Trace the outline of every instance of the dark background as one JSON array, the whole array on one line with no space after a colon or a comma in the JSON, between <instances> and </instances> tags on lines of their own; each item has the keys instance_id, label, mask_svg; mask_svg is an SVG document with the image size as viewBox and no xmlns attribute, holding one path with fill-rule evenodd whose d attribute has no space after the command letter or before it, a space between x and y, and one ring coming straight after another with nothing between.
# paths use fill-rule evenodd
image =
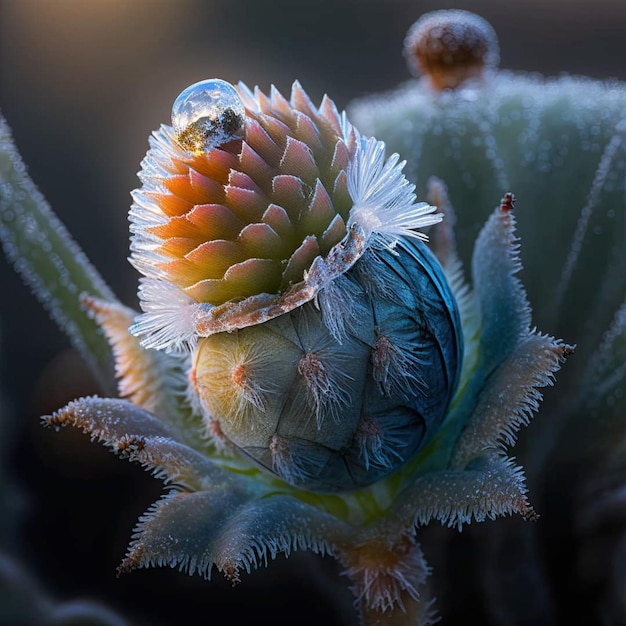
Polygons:
<instances>
[{"instance_id":1,"label":"dark background","mask_svg":"<svg viewBox=\"0 0 626 626\"><path fill-rule=\"evenodd\" d=\"M184 87L203 78L218 77L268 89L271 83L286 92L296 77L316 102L327 92L342 109L351 99L391 88L409 78L400 49L408 27L425 11L444 8L471 9L489 20L499 34L502 67L554 75L562 72L626 80L626 2L622 0L483 0L454 2L390 0L315 0L298 2L254 0L126 0L0 0L0 106L34 180L120 299L134 307L137 276L126 262L128 239L126 214L149 133L168 119L172 101ZM199 610L208 624L221 614L234 624L255 619L280 624L302 623L341 623L341 607L328 600L323 581L335 565L295 554L248 578L234 591L217 575L211 584L168 570L139 571L116 580L115 572L136 519L161 492L160 484L126 462L120 461L76 432L57 433L40 428L38 418L77 396L99 391L65 338L2 258L0 258L1 302L0 306L1 384L12 432L0 432L10 446L8 471L20 487L19 526L11 547L50 594L61 600L82 596L97 599L116 609L137 624L175 624ZM350 597L341 589L339 603Z\"/></svg>"}]
</instances>

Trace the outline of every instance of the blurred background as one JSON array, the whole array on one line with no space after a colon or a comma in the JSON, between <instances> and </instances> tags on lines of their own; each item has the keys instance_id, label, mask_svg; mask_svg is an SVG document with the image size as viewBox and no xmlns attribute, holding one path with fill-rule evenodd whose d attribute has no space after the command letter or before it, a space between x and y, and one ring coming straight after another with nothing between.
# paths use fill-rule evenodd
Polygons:
<instances>
[{"instance_id":1,"label":"blurred background","mask_svg":"<svg viewBox=\"0 0 626 626\"><path fill-rule=\"evenodd\" d=\"M500 38L501 67L547 74L582 74L601 79L626 79L626 2L622 0L459 0L455 2L401 0L0 0L0 106L34 181L121 300L134 307L137 276L127 263L129 192L137 186L136 172L147 148L148 133L168 120L172 101L186 85L214 76L267 89L273 84L286 93L296 77L316 102L327 92L342 110L352 99L392 88L410 78L402 56L402 41L410 25L424 12L448 7L472 10L489 20ZM278 559L267 571L257 572L234 590L218 576L209 584L197 577L189 578L168 569L135 572L117 579L115 573L137 518L162 492L160 483L128 463L119 460L75 431L57 433L41 428L38 418L76 397L101 391L64 337L10 267L0 257L0 376L3 408L0 444L5 464L3 481L10 479L18 486L3 514L16 520L10 534L0 540L0 549L8 546L52 597L62 600L85 596L106 604L134 624L174 625L194 611L211 623L217 613L236 624L255 619L280 624L303 623L348 624L349 594L340 588L332 601L324 588L334 564L299 555Z\"/></svg>"}]
</instances>

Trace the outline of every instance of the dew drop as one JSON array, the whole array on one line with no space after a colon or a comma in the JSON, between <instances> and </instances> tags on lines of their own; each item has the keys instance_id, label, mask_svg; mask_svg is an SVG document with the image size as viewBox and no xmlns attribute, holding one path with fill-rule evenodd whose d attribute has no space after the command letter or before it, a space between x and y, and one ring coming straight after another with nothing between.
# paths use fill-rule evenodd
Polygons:
<instances>
[{"instance_id":1,"label":"dew drop","mask_svg":"<svg viewBox=\"0 0 626 626\"><path fill-rule=\"evenodd\" d=\"M195 83L183 90L174 103L172 109L172 124L177 140L184 149L197 154L208 151L234 138L243 126L245 117L245 108L235 88L227 82L220 79L210 79Z\"/></svg>"}]
</instances>

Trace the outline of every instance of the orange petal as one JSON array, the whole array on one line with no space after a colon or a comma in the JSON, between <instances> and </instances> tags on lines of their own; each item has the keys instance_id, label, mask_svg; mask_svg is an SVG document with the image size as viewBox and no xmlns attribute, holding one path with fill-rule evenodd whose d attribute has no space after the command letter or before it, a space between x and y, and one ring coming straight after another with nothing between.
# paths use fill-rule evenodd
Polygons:
<instances>
[{"instance_id":1,"label":"orange petal","mask_svg":"<svg viewBox=\"0 0 626 626\"><path fill-rule=\"evenodd\" d=\"M197 301L217 305L222 304L227 301L237 297L236 290L222 279L205 279L185 288L185 292Z\"/></svg>"},{"instance_id":2,"label":"orange petal","mask_svg":"<svg viewBox=\"0 0 626 626\"><path fill-rule=\"evenodd\" d=\"M211 202L219 202L223 196L222 187L219 183L202 176L203 181L200 180L201 175L190 172L190 175L180 175L167 178L162 181L164 187L168 189L171 193L193 204L203 204Z\"/></svg>"},{"instance_id":3,"label":"orange petal","mask_svg":"<svg viewBox=\"0 0 626 626\"><path fill-rule=\"evenodd\" d=\"M165 193L146 192L146 196L152 199L165 215L170 216L178 216L183 215L189 211L193 207L193 203L177 196Z\"/></svg>"},{"instance_id":4,"label":"orange petal","mask_svg":"<svg viewBox=\"0 0 626 626\"><path fill-rule=\"evenodd\" d=\"M223 240L216 240L203 243L184 257L189 261L200 267L203 272L202 278L221 278L230 266L240 262L246 258L245 253L242 247L239 243Z\"/></svg>"},{"instance_id":5,"label":"orange petal","mask_svg":"<svg viewBox=\"0 0 626 626\"><path fill-rule=\"evenodd\" d=\"M281 271L281 265L279 261L269 259L251 258L230 267L224 275L224 280L228 282L232 285L239 285L241 290L239 295L245 297L261 293L274 293L278 291L280 283Z\"/></svg>"},{"instance_id":6,"label":"orange petal","mask_svg":"<svg viewBox=\"0 0 626 626\"><path fill-rule=\"evenodd\" d=\"M172 283L180 287L184 288L194 284L203 279L206 275L204 269L184 258L178 258L169 262L160 264L160 268L167 274L167 280Z\"/></svg>"},{"instance_id":7,"label":"orange petal","mask_svg":"<svg viewBox=\"0 0 626 626\"><path fill-rule=\"evenodd\" d=\"M233 299L239 299L265 292L272 293L277 291L280 278L280 266L278 262L265 259L249 259L230 268L227 272L228 276L221 280L202 280L184 290L197 301L218 305Z\"/></svg>"},{"instance_id":8,"label":"orange petal","mask_svg":"<svg viewBox=\"0 0 626 626\"><path fill-rule=\"evenodd\" d=\"M154 235L164 240L171 238L186 238L202 240L202 233L197 226L192 223L187 219L187 215L173 217L166 223L146 228L146 232Z\"/></svg>"},{"instance_id":9,"label":"orange petal","mask_svg":"<svg viewBox=\"0 0 626 626\"><path fill-rule=\"evenodd\" d=\"M238 235L245 223L237 218L229 208L219 204L204 204L195 206L186 217L188 221L195 225L203 234L206 241L217 239L235 239Z\"/></svg>"},{"instance_id":10,"label":"orange petal","mask_svg":"<svg viewBox=\"0 0 626 626\"><path fill-rule=\"evenodd\" d=\"M238 155L220 148L214 148L208 152L195 156L191 163L192 168L201 174L222 184L226 184L231 169L237 167L238 161Z\"/></svg>"},{"instance_id":11,"label":"orange petal","mask_svg":"<svg viewBox=\"0 0 626 626\"><path fill-rule=\"evenodd\" d=\"M198 241L183 237L171 237L167 239L157 248L156 252L168 256L176 258L182 258L198 246Z\"/></svg>"}]
</instances>

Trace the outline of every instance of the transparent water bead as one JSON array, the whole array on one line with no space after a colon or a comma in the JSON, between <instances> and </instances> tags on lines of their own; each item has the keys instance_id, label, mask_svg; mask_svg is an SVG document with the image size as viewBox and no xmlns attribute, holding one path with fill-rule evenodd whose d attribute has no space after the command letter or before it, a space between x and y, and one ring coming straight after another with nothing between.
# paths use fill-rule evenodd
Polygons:
<instances>
[{"instance_id":1,"label":"transparent water bead","mask_svg":"<svg viewBox=\"0 0 626 626\"><path fill-rule=\"evenodd\" d=\"M235 88L227 82L220 79L209 79L189 85L176 99L172 108L172 125L178 142L184 149L196 154L205 152L234 138L243 126L245 115L245 108Z\"/></svg>"}]
</instances>

